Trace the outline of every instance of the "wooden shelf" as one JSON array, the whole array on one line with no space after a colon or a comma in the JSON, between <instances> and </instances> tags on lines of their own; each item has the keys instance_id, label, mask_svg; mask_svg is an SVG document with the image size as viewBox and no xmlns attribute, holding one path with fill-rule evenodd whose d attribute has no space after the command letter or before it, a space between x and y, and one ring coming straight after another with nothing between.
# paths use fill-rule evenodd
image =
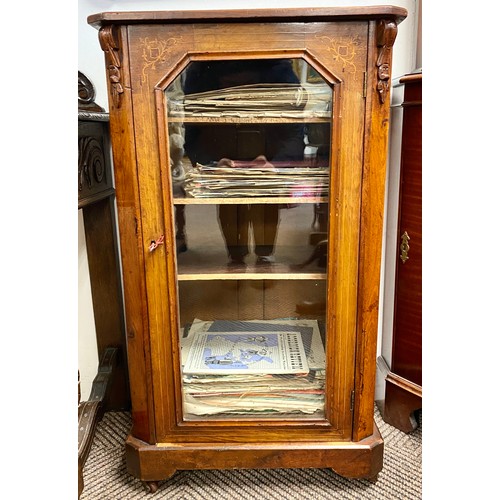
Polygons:
<instances>
[{"instance_id":1,"label":"wooden shelf","mask_svg":"<svg viewBox=\"0 0 500 500\"><path fill-rule=\"evenodd\" d=\"M248 271L243 273L237 272L215 273L186 273L178 274L178 281L198 281L221 280L326 280L326 273L261 273Z\"/></svg>"},{"instance_id":2,"label":"wooden shelf","mask_svg":"<svg viewBox=\"0 0 500 500\"><path fill-rule=\"evenodd\" d=\"M173 200L174 205L196 205L233 204L237 205L242 204L299 204L328 203L329 198L324 196L322 197L261 197L249 198L245 197L239 198L229 198L225 197L211 198L192 198L175 196Z\"/></svg>"},{"instance_id":3,"label":"wooden shelf","mask_svg":"<svg viewBox=\"0 0 500 500\"><path fill-rule=\"evenodd\" d=\"M309 266L303 269L293 265L284 263L267 263L263 264L239 265L229 266L226 264L197 265L189 264L179 265L178 278L179 281L222 280L285 280L289 281L298 280L326 280L326 274L325 270L314 265Z\"/></svg>"},{"instance_id":4,"label":"wooden shelf","mask_svg":"<svg viewBox=\"0 0 500 500\"><path fill-rule=\"evenodd\" d=\"M306 123L332 123L332 117L274 117L252 116L241 117L239 116L227 116L223 117L211 116L169 116L167 120L171 123L195 123L218 124L283 124Z\"/></svg>"}]
</instances>

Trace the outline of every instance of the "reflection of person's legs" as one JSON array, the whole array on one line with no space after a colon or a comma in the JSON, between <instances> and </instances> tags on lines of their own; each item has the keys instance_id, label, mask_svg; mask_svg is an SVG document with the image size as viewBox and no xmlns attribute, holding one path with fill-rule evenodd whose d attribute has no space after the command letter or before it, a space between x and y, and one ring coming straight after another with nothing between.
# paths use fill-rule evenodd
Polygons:
<instances>
[{"instance_id":1,"label":"reflection of person's legs","mask_svg":"<svg viewBox=\"0 0 500 500\"><path fill-rule=\"evenodd\" d=\"M185 229L185 205L176 205L175 208L175 215L176 235L176 239L177 251L178 253L187 251L187 245Z\"/></svg>"},{"instance_id":2,"label":"reflection of person's legs","mask_svg":"<svg viewBox=\"0 0 500 500\"><path fill-rule=\"evenodd\" d=\"M274 252L274 248L279 220L279 209L277 205L273 204L261 204L257 205L250 205L250 217L253 228L253 232L255 243L255 254L259 257L266 257L271 256Z\"/></svg>"},{"instance_id":3,"label":"reflection of person's legs","mask_svg":"<svg viewBox=\"0 0 500 500\"><path fill-rule=\"evenodd\" d=\"M249 217L248 205L236 205L226 204L218 206L218 214L222 232L225 239L228 253L232 261L237 262L243 262L244 257L249 254L248 241Z\"/></svg>"}]
</instances>

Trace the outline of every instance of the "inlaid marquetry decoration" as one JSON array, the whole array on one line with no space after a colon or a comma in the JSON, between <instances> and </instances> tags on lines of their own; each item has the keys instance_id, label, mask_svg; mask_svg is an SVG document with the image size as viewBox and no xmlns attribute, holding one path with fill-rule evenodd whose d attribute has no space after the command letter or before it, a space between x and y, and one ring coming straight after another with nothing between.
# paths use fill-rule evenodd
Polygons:
<instances>
[{"instance_id":1,"label":"inlaid marquetry decoration","mask_svg":"<svg viewBox=\"0 0 500 500\"><path fill-rule=\"evenodd\" d=\"M79 137L78 142L78 188L81 192L85 182L89 190L93 188L93 182L100 183L104 180L105 174L105 160L103 150L99 141L92 137Z\"/></svg>"},{"instance_id":2,"label":"inlaid marquetry decoration","mask_svg":"<svg viewBox=\"0 0 500 500\"><path fill-rule=\"evenodd\" d=\"M359 36L352 37L347 41L343 39L335 39L325 35L321 36L317 36L317 38L327 45L327 50L331 55L334 60L342 64L342 71L350 73L356 73L356 67L355 63L356 53L356 49L362 44Z\"/></svg>"},{"instance_id":3,"label":"inlaid marquetry decoration","mask_svg":"<svg viewBox=\"0 0 500 500\"><path fill-rule=\"evenodd\" d=\"M157 64L165 62L167 56L175 45L176 45L181 41L181 37L177 38L173 37L163 40L157 38L151 39L148 37L139 39L142 47L142 58L145 62L142 72L142 82L144 83L147 78L147 70L152 69L156 69Z\"/></svg>"},{"instance_id":4,"label":"inlaid marquetry decoration","mask_svg":"<svg viewBox=\"0 0 500 500\"><path fill-rule=\"evenodd\" d=\"M122 83L121 66L120 59L119 46L115 38L113 26L105 26L99 30L99 39L101 47L105 54L107 66L108 77L110 81L110 92L112 99L114 105L118 108L120 107L120 97L124 90Z\"/></svg>"},{"instance_id":5,"label":"inlaid marquetry decoration","mask_svg":"<svg viewBox=\"0 0 500 500\"><path fill-rule=\"evenodd\" d=\"M394 44L397 33L397 24L393 21L379 20L377 24L377 45L378 49L377 66L377 91L379 94L379 99L382 104L384 103L390 87L390 68L392 47Z\"/></svg>"}]
</instances>

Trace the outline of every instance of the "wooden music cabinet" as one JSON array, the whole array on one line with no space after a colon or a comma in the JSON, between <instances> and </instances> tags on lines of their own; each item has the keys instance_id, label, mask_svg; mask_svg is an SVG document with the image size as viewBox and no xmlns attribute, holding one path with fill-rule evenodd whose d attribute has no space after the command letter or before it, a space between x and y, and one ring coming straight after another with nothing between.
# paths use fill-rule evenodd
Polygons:
<instances>
[{"instance_id":1,"label":"wooden music cabinet","mask_svg":"<svg viewBox=\"0 0 500 500\"><path fill-rule=\"evenodd\" d=\"M346 477L375 479L383 464L383 442L373 419L379 285L392 49L399 24L407 14L401 7L375 7L166 12L111 12L92 15L87 21L97 28L107 67L111 137L114 157L124 290L133 427L125 445L128 470L155 491L158 482L183 469L323 467Z\"/></svg>"}]
</instances>

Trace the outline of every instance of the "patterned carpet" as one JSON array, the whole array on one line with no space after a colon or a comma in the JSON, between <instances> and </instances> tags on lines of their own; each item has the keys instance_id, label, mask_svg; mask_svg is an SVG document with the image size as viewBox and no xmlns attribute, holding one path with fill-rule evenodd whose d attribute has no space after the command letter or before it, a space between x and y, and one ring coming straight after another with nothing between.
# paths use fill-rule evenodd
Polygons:
<instances>
[{"instance_id":1,"label":"patterned carpet","mask_svg":"<svg viewBox=\"0 0 500 500\"><path fill-rule=\"evenodd\" d=\"M126 412L108 412L98 425L94 441L84 469L84 489L80 500L127 500L150 499L189 500L238 499L313 500L358 499L417 500L422 498L422 421L421 412L417 415L418 427L413 433L406 434L384 422L375 406L375 419L384 440L384 466L375 484L365 480L351 480L340 477L328 469L225 470L179 471L169 480L160 482L160 489L154 494L149 493L143 483L127 473L124 455L124 442L131 426L130 414Z\"/></svg>"}]
</instances>

